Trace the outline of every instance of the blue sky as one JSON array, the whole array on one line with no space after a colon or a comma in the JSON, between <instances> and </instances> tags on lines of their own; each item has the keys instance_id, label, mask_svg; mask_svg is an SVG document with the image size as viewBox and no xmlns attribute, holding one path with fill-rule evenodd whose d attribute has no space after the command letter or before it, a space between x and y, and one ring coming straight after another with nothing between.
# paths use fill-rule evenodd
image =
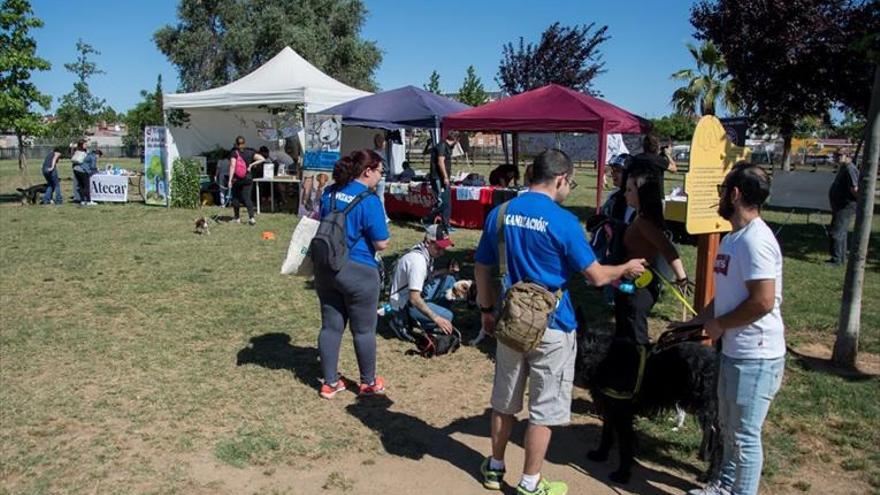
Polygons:
<instances>
[{"instance_id":1,"label":"blue sky","mask_svg":"<svg viewBox=\"0 0 880 495\"><path fill-rule=\"evenodd\" d=\"M533 42L547 26L556 21L569 25L594 22L598 25L608 25L611 38L601 46L607 72L597 77L595 84L606 100L643 116L652 117L670 113L669 98L676 85L668 76L676 70L692 66L684 44L692 39L693 29L688 21L691 2L676 0L662 2L640 1L466 1L451 0L444 2L376 0L365 0L370 13L362 32L364 38L376 41L384 53L384 59L375 76L381 89L391 89L409 84L423 86L432 70L438 70L444 91L454 92L460 87L468 65L474 65L486 88L497 89L495 78L503 44L523 38ZM118 111L125 111L139 101L139 90L154 88L158 73L162 73L165 92L174 91L178 85L176 70L155 47L151 36L160 26L176 22L177 0L126 1L86 0L82 1L32 0L34 11L46 24L35 32L39 55L52 62L52 71L33 75L33 79L41 90L53 96L53 104L72 88L73 76L63 69L63 64L74 60L76 39L81 38L102 52L95 60L106 73L94 79L91 90Z\"/></svg>"}]
</instances>

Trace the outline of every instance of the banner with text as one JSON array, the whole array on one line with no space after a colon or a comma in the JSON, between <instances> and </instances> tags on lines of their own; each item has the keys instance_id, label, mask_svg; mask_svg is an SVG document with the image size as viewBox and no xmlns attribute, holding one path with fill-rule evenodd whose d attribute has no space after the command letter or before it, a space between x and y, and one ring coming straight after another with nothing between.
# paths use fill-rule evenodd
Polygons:
<instances>
[{"instance_id":1,"label":"banner with text","mask_svg":"<svg viewBox=\"0 0 880 495\"><path fill-rule=\"evenodd\" d=\"M169 206L168 169L166 143L166 128L162 126L146 126L145 131L145 152L144 156L145 198L145 204Z\"/></svg>"},{"instance_id":2,"label":"banner with text","mask_svg":"<svg viewBox=\"0 0 880 495\"><path fill-rule=\"evenodd\" d=\"M342 119L341 115L307 114L306 119L304 161L303 168L307 170L333 170L335 163L339 160L340 156L342 133Z\"/></svg>"},{"instance_id":3,"label":"banner with text","mask_svg":"<svg viewBox=\"0 0 880 495\"><path fill-rule=\"evenodd\" d=\"M127 176L121 176L105 174L95 174L90 177L90 196L93 201L104 202L127 202L127 197L129 181Z\"/></svg>"}]
</instances>

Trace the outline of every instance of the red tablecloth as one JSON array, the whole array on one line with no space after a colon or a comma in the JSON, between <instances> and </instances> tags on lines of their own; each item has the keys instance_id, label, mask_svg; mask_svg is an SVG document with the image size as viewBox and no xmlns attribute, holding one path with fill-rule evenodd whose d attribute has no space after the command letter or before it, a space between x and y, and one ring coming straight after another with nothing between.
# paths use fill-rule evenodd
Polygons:
<instances>
[{"instance_id":1,"label":"red tablecloth","mask_svg":"<svg viewBox=\"0 0 880 495\"><path fill-rule=\"evenodd\" d=\"M392 217L408 216L422 218L428 214L434 203L434 194L427 182L397 185L386 184L385 195L385 208L388 215ZM474 229L482 229L485 217L493 206L493 193L494 187L489 186L479 188L479 199L458 199L458 186L451 186L452 208L450 222L453 226ZM404 188L406 192L402 192L400 188Z\"/></svg>"}]
</instances>

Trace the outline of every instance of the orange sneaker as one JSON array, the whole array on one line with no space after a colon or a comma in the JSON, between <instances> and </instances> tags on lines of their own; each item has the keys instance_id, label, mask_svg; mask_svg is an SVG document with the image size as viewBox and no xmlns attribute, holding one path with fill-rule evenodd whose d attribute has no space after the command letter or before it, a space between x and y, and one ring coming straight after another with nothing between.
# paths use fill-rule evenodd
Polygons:
<instances>
[{"instance_id":1,"label":"orange sneaker","mask_svg":"<svg viewBox=\"0 0 880 495\"><path fill-rule=\"evenodd\" d=\"M359 396L384 395L385 391L384 381L382 377L376 376L372 385L370 385L363 383L359 384Z\"/></svg>"},{"instance_id":2,"label":"orange sneaker","mask_svg":"<svg viewBox=\"0 0 880 495\"><path fill-rule=\"evenodd\" d=\"M322 384L319 394L322 398L328 399L332 399L337 393L347 390L346 384L347 380L343 377L339 376L335 384L331 385L326 383Z\"/></svg>"}]
</instances>

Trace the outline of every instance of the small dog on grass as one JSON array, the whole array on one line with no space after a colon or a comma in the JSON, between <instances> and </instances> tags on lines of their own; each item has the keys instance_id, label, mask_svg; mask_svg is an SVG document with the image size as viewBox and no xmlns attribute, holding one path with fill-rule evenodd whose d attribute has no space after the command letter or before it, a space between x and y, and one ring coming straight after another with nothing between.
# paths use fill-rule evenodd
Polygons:
<instances>
[{"instance_id":1,"label":"small dog on grass","mask_svg":"<svg viewBox=\"0 0 880 495\"><path fill-rule=\"evenodd\" d=\"M204 216L195 219L195 228L194 233L201 235L210 235L209 223L207 218Z\"/></svg>"}]
</instances>

